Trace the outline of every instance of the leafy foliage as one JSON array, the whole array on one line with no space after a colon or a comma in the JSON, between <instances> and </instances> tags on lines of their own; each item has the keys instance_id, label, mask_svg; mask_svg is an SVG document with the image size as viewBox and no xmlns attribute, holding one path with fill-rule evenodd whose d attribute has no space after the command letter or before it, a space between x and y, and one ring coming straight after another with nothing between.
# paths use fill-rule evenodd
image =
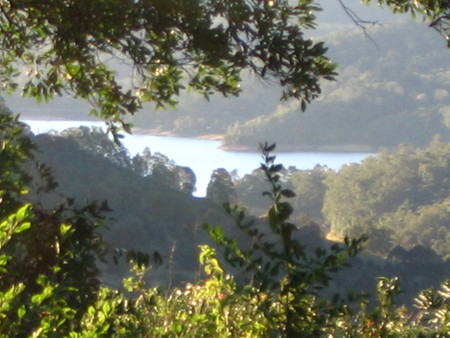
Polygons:
<instances>
[{"instance_id":1,"label":"leafy foliage","mask_svg":"<svg viewBox=\"0 0 450 338\"><path fill-rule=\"evenodd\" d=\"M357 253L362 239L347 241L344 249L334 245L328 250L317 249L311 258L293 237L296 227L288 221L293 209L285 199L293 197L293 191L281 187L281 167L270 154L275 148L266 144L262 148L264 161L262 168L271 189L265 193L272 201L267 214L268 234L264 233L246 221L244 213L236 209L236 224L254 240L249 250L241 249L237 242L222 235L219 227L210 231L225 247L231 262L248 270L252 278L241 287L225 272L211 247L202 246L199 256L206 278L197 284L166 292L160 289L146 289L143 278L147 270L147 257L134 252L129 255L134 275L124 281L129 298L112 289L100 287L95 260L103 258L103 243L96 230L104 220L105 206L90 204L80 209L70 199L55 209L47 209L40 203L27 201L30 192L40 195L56 187L48 167L37 165L44 184L34 187L21 164L31 156L32 145L16 119L3 111L0 115L0 295L0 333L5 336L66 336L70 337L135 336L321 336L448 336L450 328L449 303L449 282L444 282L438 290L424 290L417 299L419 315L411 318L395 301L400 289L397 279L380 278L378 285L379 305L370 311L364 298L359 313L335 296L331 301L320 297L316 290L327 286L332 271L343 266L347 258ZM313 27L312 2L305 0L292 7L286 2L216 2L103 1L86 4L82 2L5 2L0 11L0 23L2 50L0 75L6 88L13 89L16 63L21 62L30 69L31 80L24 87L24 93L39 98L48 98L65 90L91 100L100 107L102 117L121 123L121 114L134 111L140 106L139 95L130 91L122 91L111 68L102 58L108 56L130 58L145 88L143 98L160 104L169 103L181 88L182 72L194 71L188 86L207 94L212 90L235 95L240 69L250 67L260 76L277 76L286 88L285 96L302 99L302 108L320 91L317 78L333 76L333 68L323 56L323 46L304 39L300 27ZM423 170L423 183L435 171ZM300 20L299 26L291 22L294 17Z\"/></svg>"},{"instance_id":2,"label":"leafy foliage","mask_svg":"<svg viewBox=\"0 0 450 338\"><path fill-rule=\"evenodd\" d=\"M27 198L31 193L44 194L56 186L47 167L38 165L43 183L34 185L24 168L24 161L31 160L34 147L29 138L24 132L24 125L20 123L7 111L0 112L1 132L0 162L2 167L0 174L0 227L1 273L0 286L2 309L0 331L4 335L14 336L45 335L57 329L60 333L68 332L79 322L83 310L95 301L100 285L97 260L102 258L104 250L102 241L97 232L97 228L104 220L103 212L107 209L106 205L100 206L94 203L81 208L73 207L71 199L51 210L38 203L28 203Z\"/></svg>"},{"instance_id":3,"label":"leafy foliage","mask_svg":"<svg viewBox=\"0 0 450 338\"><path fill-rule=\"evenodd\" d=\"M304 247L294 236L297 226L289 221L293 210L290 204L283 199L295 197L295 192L282 187L279 173L282 169L282 165L275 163L276 156L270 155L276 145L263 144L261 148L263 156L263 162L261 168L272 189L263 193L269 197L272 203L268 210L267 219L268 231L245 219L245 213L237 208L228 207L228 212L234 215L238 227L251 238L251 247L247 249L241 249L236 240L227 238L219 228L206 226L210 233L217 242L224 246L226 260L235 267L242 269L249 276L247 282L260 292L271 293L273 298L268 301L281 304L280 312L269 315L278 332L287 336L314 336L323 334L328 324L328 315L325 309L327 305L318 300L316 291L328 286L330 279L330 273L338 270L344 266L347 259L353 256L360 250L360 246L364 239L350 240L346 238L346 248L341 248L336 245L332 246L329 252L322 248L317 248L311 258Z\"/></svg>"},{"instance_id":4,"label":"leafy foliage","mask_svg":"<svg viewBox=\"0 0 450 338\"><path fill-rule=\"evenodd\" d=\"M434 28L449 41L450 35L450 29L449 25L450 13L450 7L448 2L444 0L433 1L425 0L414 1L406 0L377 0L380 5L385 4L391 8L394 13L410 13L414 18L417 14L423 16L426 20L430 22L430 26ZM370 0L364 0L364 2L368 4L374 2Z\"/></svg>"},{"instance_id":5,"label":"leafy foliage","mask_svg":"<svg viewBox=\"0 0 450 338\"><path fill-rule=\"evenodd\" d=\"M44 101L65 93L90 101L94 108L91 113L120 124L126 130L130 130L123 118L125 114L135 113L146 100L160 106L173 105L180 92L186 88L198 91L206 97L216 92L226 96L239 94L240 71L247 68L259 77L271 81L275 80L284 88L282 99L300 99L303 111L307 104L320 93L319 79L333 79L335 66L325 57L326 47L320 42L314 42L304 36L304 30L315 28L315 12L321 9L311 0L301 0L296 6L284 1L247 1L241 0L226 2L213 0L203 1L138 1L64 2L53 0L44 3L7 1L1 6L0 21L0 42L3 51L0 58L1 71L0 78L8 91L18 87L18 74L26 72L26 80L21 89L24 94ZM116 72L118 63L128 64L128 85ZM117 124L111 124L110 129L117 130Z\"/></svg>"}]
</instances>

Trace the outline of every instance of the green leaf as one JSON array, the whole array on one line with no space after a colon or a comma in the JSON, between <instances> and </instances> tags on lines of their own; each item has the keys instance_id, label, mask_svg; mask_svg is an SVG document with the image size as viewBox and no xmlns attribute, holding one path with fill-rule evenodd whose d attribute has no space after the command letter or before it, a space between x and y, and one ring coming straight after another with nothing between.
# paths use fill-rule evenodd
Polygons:
<instances>
[{"instance_id":1,"label":"green leaf","mask_svg":"<svg viewBox=\"0 0 450 338\"><path fill-rule=\"evenodd\" d=\"M66 235L73 232L74 231L72 227L72 225L68 224L62 224L61 223L60 228L61 235L65 236Z\"/></svg>"},{"instance_id":2,"label":"green leaf","mask_svg":"<svg viewBox=\"0 0 450 338\"><path fill-rule=\"evenodd\" d=\"M106 314L110 313L111 311L111 307L109 303L110 302L105 301L102 307L102 311Z\"/></svg>"},{"instance_id":3,"label":"green leaf","mask_svg":"<svg viewBox=\"0 0 450 338\"><path fill-rule=\"evenodd\" d=\"M31 206L30 204L26 204L20 208L17 212L16 215L17 221L19 221L19 222L25 219L25 218L28 214L28 212Z\"/></svg>"},{"instance_id":4,"label":"green leaf","mask_svg":"<svg viewBox=\"0 0 450 338\"><path fill-rule=\"evenodd\" d=\"M279 165L273 165L269 167L269 170L272 172L279 172L283 169L283 165L281 164L277 164Z\"/></svg>"},{"instance_id":5,"label":"green leaf","mask_svg":"<svg viewBox=\"0 0 450 338\"><path fill-rule=\"evenodd\" d=\"M17 316L18 314L19 319L23 318L26 313L26 310L24 305L21 305L17 311Z\"/></svg>"},{"instance_id":6,"label":"green leaf","mask_svg":"<svg viewBox=\"0 0 450 338\"><path fill-rule=\"evenodd\" d=\"M29 222L25 222L21 224L14 229L14 233L20 233L24 231L29 229L31 225L31 223Z\"/></svg>"},{"instance_id":7,"label":"green leaf","mask_svg":"<svg viewBox=\"0 0 450 338\"><path fill-rule=\"evenodd\" d=\"M174 327L173 327L176 334L180 334L181 333L183 328L182 325L178 324L175 324Z\"/></svg>"},{"instance_id":8,"label":"green leaf","mask_svg":"<svg viewBox=\"0 0 450 338\"><path fill-rule=\"evenodd\" d=\"M0 254L0 267L6 265L8 261L10 258L10 256L4 254Z\"/></svg>"},{"instance_id":9,"label":"green leaf","mask_svg":"<svg viewBox=\"0 0 450 338\"><path fill-rule=\"evenodd\" d=\"M45 299L45 295L41 294L36 294L31 297L31 301L33 304L40 305L43 301Z\"/></svg>"}]
</instances>

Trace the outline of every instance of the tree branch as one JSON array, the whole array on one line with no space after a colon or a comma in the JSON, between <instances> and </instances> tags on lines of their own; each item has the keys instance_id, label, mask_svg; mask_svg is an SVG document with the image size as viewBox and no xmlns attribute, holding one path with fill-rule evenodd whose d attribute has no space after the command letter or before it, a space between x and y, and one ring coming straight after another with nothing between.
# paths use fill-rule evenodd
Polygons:
<instances>
[{"instance_id":1,"label":"tree branch","mask_svg":"<svg viewBox=\"0 0 450 338\"><path fill-rule=\"evenodd\" d=\"M369 39L376 47L378 49L380 49L377 43L376 42L370 35L367 31L367 27L379 24L379 22L377 21L364 20L352 9L345 4L342 0L337 0L346 14L354 24L362 30L365 37Z\"/></svg>"}]
</instances>

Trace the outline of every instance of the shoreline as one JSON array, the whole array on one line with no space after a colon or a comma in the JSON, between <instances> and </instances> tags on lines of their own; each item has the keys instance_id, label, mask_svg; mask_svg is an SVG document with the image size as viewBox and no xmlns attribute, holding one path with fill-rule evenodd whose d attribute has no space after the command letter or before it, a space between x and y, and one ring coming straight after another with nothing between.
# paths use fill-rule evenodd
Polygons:
<instances>
[{"instance_id":1,"label":"shoreline","mask_svg":"<svg viewBox=\"0 0 450 338\"><path fill-rule=\"evenodd\" d=\"M276 152L279 153L308 152L331 153L378 153L379 148L371 146L354 144L330 145L313 146L289 145L283 145L277 144ZM134 127L132 130L132 134L164 137L173 137L194 139L212 141L221 141L225 138L223 134L219 134L181 135L181 134L168 131L163 131L153 128L148 128ZM255 144L254 146L242 145L235 145L231 146L221 144L218 148L224 151L230 152L255 153L259 153L259 145ZM94 119L74 120L69 121L90 122L103 122L100 120L93 118ZM41 121L46 119L41 117L39 118L31 119L30 117L25 120L30 120ZM59 121L63 121L66 119L57 119L53 118L48 120Z\"/></svg>"},{"instance_id":2,"label":"shoreline","mask_svg":"<svg viewBox=\"0 0 450 338\"><path fill-rule=\"evenodd\" d=\"M379 148L363 145L357 145L353 144L345 145L333 145L313 146L281 145L277 144L276 149L278 153L310 152L331 153L374 153L378 152ZM181 135L176 133L164 131L164 132L148 129L135 128L137 129L133 129L133 134L153 136L168 137L186 138L213 141L221 141L224 139L224 135L220 134L207 134L191 136L187 135ZM259 153L259 145L251 146L242 145L230 146L221 144L218 148L224 151L235 152L242 152Z\"/></svg>"},{"instance_id":3,"label":"shoreline","mask_svg":"<svg viewBox=\"0 0 450 338\"><path fill-rule=\"evenodd\" d=\"M283 145L277 144L276 151L284 153L306 152L329 153L377 153L379 150L379 148L369 146L361 145L335 145L313 146ZM225 151L242 152L258 152L258 147L240 146L229 146L223 145L218 148Z\"/></svg>"},{"instance_id":4,"label":"shoreline","mask_svg":"<svg viewBox=\"0 0 450 338\"><path fill-rule=\"evenodd\" d=\"M281 145L277 144L277 152L289 153L298 152L309 152L332 153L376 153L379 149L371 146L351 144L347 145L333 145L313 146ZM186 135L182 135L172 132L164 131L160 131L153 129L139 128L135 128L132 130L133 134L166 137L188 138L195 139L213 141L222 141L225 136L221 134L205 134L192 136ZM237 152L250 152L252 153L259 152L259 145L252 146L240 145L233 146L221 145L218 148L224 151Z\"/></svg>"},{"instance_id":5,"label":"shoreline","mask_svg":"<svg viewBox=\"0 0 450 338\"><path fill-rule=\"evenodd\" d=\"M132 129L132 133L138 135L158 136L165 137L169 137L186 138L206 140L213 141L219 141L223 140L224 135L220 134L213 134L191 135L183 135L168 131L160 131L156 129L136 127Z\"/></svg>"},{"instance_id":6,"label":"shoreline","mask_svg":"<svg viewBox=\"0 0 450 338\"><path fill-rule=\"evenodd\" d=\"M378 152L379 148L372 146L352 144L334 145L309 146L289 145L281 145L277 144L277 152L289 153L298 152L309 152L332 153L374 153ZM182 135L177 133L148 128L133 128L133 134L142 135L168 137L187 138L212 141L221 141L225 138L223 134L212 134L190 135ZM241 145L231 146L222 144L218 148L224 151L237 152L248 152L255 153L259 152L259 145L251 146Z\"/></svg>"}]
</instances>

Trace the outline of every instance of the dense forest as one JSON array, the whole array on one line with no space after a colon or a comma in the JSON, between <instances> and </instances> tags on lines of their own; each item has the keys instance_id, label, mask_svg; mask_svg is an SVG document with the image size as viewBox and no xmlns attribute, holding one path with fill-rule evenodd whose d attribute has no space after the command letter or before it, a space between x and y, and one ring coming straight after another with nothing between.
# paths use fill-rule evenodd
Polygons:
<instances>
[{"instance_id":1,"label":"dense forest","mask_svg":"<svg viewBox=\"0 0 450 338\"><path fill-rule=\"evenodd\" d=\"M409 145L402 145L395 153L384 150L363 160L361 164L349 164L337 171L319 165L310 170L284 169L282 173L285 184L297 194L291 201L295 211L293 216L300 221L304 214L321 226L322 232L333 238L343 238L347 236L357 236L363 233L370 235L367 250L375 255L385 258L390 257L392 250L399 246L407 251L419 245L435 251L430 257L437 255L444 260L449 259L448 196L450 146L437 137L425 148L416 148ZM267 207L269 202L257 191L264 183L265 177L258 169L251 174L241 178L228 175L232 180L229 186L228 199L246 206L255 214L262 214Z\"/></svg>"}]
</instances>

